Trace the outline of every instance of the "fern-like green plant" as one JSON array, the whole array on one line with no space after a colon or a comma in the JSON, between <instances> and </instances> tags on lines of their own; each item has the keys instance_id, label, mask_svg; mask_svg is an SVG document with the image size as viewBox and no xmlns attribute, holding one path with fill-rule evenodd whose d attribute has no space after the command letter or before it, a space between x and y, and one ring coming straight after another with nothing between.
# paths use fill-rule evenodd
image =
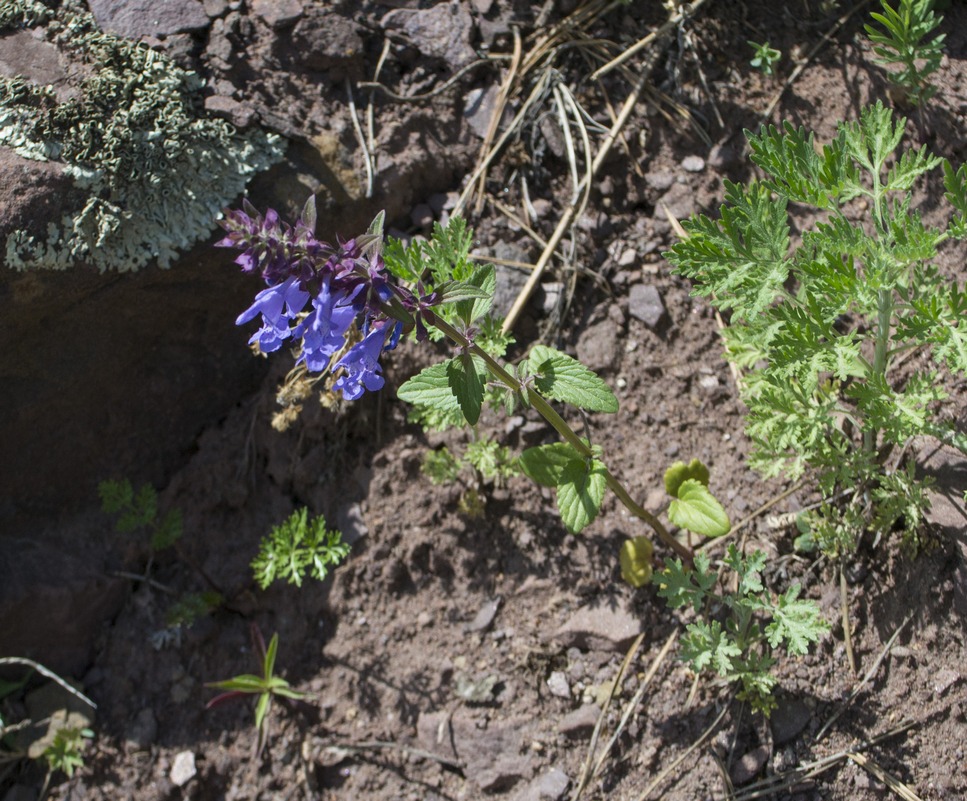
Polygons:
<instances>
[{"instance_id":1,"label":"fern-like green plant","mask_svg":"<svg viewBox=\"0 0 967 801\"><path fill-rule=\"evenodd\" d=\"M747 431L753 443L751 463L768 477L783 473L795 479L809 469L815 471L828 513L838 516L837 535L828 537L830 551L849 550L856 542L858 520L883 531L902 521L911 541L927 502L922 483L902 461L914 436L931 435L967 451L967 437L936 413L945 397L942 372L967 373L967 291L944 278L932 262L944 240L967 238L967 167L957 169L924 149L900 149L905 123L879 102L862 112L860 122L840 124L837 138L819 150L805 129L763 127L757 135L746 131L754 161L767 176L746 186L726 182L726 202L717 221L702 215L684 223L688 237L665 254L680 273L694 280L694 291L732 315L726 335L726 357L745 370L741 394L748 408ZM937 228L926 225L909 194L917 179L942 166L952 214L947 224ZM802 232L801 246L790 249L789 203L814 209L819 220ZM918 347L933 356L926 366L896 374L897 355ZM858 218L854 199L864 199L869 216ZM832 501L846 493L847 504Z\"/></svg>"},{"instance_id":2,"label":"fern-like green plant","mask_svg":"<svg viewBox=\"0 0 967 801\"><path fill-rule=\"evenodd\" d=\"M337 530L329 530L324 517L320 515L309 521L307 508L296 511L284 522L274 527L270 534L261 541L259 552L251 565L257 582L263 590L276 580L284 579L300 588L307 574L320 581L325 579L330 569L341 562L349 554L349 545L343 542L341 533Z\"/></svg>"},{"instance_id":3,"label":"fern-like green plant","mask_svg":"<svg viewBox=\"0 0 967 801\"><path fill-rule=\"evenodd\" d=\"M934 0L899 0L899 5L895 9L885 0L881 0L883 13L873 12L870 17L882 27L869 24L864 26L878 58L876 62L882 66L899 65L900 71L889 71L890 80L901 90L905 98L920 107L938 91L927 79L939 69L943 51L944 34L933 35L943 18L933 12Z\"/></svg>"},{"instance_id":4,"label":"fern-like green plant","mask_svg":"<svg viewBox=\"0 0 967 801\"><path fill-rule=\"evenodd\" d=\"M745 557L731 544L721 567L733 572L737 579L737 590L715 592L721 576L706 553L696 554L694 569L685 568L680 560L674 560L652 578L670 609L691 605L702 619L688 625L681 641L681 658L691 664L695 671L712 670L729 682L740 684L739 698L749 702L753 708L768 714L776 705L772 694L778 680L771 670L776 662L775 651L782 649L794 656L804 655L829 627L821 617L818 606L814 602L799 598L801 586L794 585L773 599L762 583L761 573L766 564L766 556L759 551Z\"/></svg>"}]
</instances>

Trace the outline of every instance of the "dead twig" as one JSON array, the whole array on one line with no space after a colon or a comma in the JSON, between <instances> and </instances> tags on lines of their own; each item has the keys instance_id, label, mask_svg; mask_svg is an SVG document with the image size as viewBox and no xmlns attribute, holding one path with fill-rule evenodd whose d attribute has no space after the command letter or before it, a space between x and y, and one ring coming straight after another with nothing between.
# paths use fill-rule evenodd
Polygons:
<instances>
[{"instance_id":1,"label":"dead twig","mask_svg":"<svg viewBox=\"0 0 967 801\"><path fill-rule=\"evenodd\" d=\"M55 673L41 664L31 659L20 657L4 657L0 659L0 665L6 665L17 664L27 666L55 682L71 694L75 696L88 705L93 709L97 709L97 705L90 699Z\"/></svg>"},{"instance_id":2,"label":"dead twig","mask_svg":"<svg viewBox=\"0 0 967 801\"><path fill-rule=\"evenodd\" d=\"M578 204L572 202L566 209L549 241L547 247L535 265L535 269L518 296L504 321L502 330L505 334L511 331L542 277L554 251L576 219L579 208ZM581 190L583 191L600 169L643 92L657 62L657 52L660 48L656 46L651 58L641 68L638 79L625 101L619 114L604 140L594 159L589 172L582 183ZM662 42L669 38L679 23L685 16L685 12L679 8L655 32L654 42ZM691 6L688 13L693 15L707 0L697 0Z\"/></svg>"},{"instance_id":3,"label":"dead twig","mask_svg":"<svg viewBox=\"0 0 967 801\"><path fill-rule=\"evenodd\" d=\"M846 756L856 764L863 768L886 785L905 801L922 801L918 795L907 785L882 768L878 763L863 754L851 752Z\"/></svg>"}]
</instances>

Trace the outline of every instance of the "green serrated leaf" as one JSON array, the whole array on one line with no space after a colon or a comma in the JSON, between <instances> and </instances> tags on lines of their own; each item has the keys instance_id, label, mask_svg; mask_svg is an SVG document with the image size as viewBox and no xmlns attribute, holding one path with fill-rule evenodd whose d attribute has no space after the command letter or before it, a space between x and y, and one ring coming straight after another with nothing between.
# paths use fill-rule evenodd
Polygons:
<instances>
[{"instance_id":1,"label":"green serrated leaf","mask_svg":"<svg viewBox=\"0 0 967 801\"><path fill-rule=\"evenodd\" d=\"M664 475L664 483L666 491L672 497L678 497L679 489L684 481L693 479L707 487L710 479L709 469L698 458L693 458L688 465L678 460L668 468Z\"/></svg>"},{"instance_id":2,"label":"green serrated leaf","mask_svg":"<svg viewBox=\"0 0 967 801\"><path fill-rule=\"evenodd\" d=\"M444 362L426 368L405 382L399 389L397 393L398 397L405 402L437 410L447 414L460 409L460 404L451 389L447 371L448 362Z\"/></svg>"},{"instance_id":3,"label":"green serrated leaf","mask_svg":"<svg viewBox=\"0 0 967 801\"><path fill-rule=\"evenodd\" d=\"M591 411L613 413L618 410L618 401L611 389L602 379L578 361L548 346L537 345L532 348L527 360L530 371L535 377L534 385L538 392L547 397Z\"/></svg>"},{"instance_id":4,"label":"green serrated leaf","mask_svg":"<svg viewBox=\"0 0 967 801\"><path fill-rule=\"evenodd\" d=\"M543 486L556 487L562 483L565 468L571 461L583 458L569 443L559 442L553 444L528 448L521 455L519 459L522 470L530 479Z\"/></svg>"},{"instance_id":5,"label":"green serrated leaf","mask_svg":"<svg viewBox=\"0 0 967 801\"><path fill-rule=\"evenodd\" d=\"M467 422L471 425L476 425L480 416L484 394L484 384L486 373L486 368L482 360L467 353L463 353L446 362L446 374L450 389L453 395L457 400Z\"/></svg>"},{"instance_id":6,"label":"green serrated leaf","mask_svg":"<svg viewBox=\"0 0 967 801\"><path fill-rule=\"evenodd\" d=\"M468 281L450 281L440 285L436 289L440 296L440 303L443 304L471 301L490 297L490 293Z\"/></svg>"},{"instance_id":7,"label":"green serrated leaf","mask_svg":"<svg viewBox=\"0 0 967 801\"><path fill-rule=\"evenodd\" d=\"M570 533L577 534L593 521L599 513L606 489L606 470L601 462L595 459L589 460L581 458L571 460L564 468L557 490L557 501L562 520Z\"/></svg>"},{"instance_id":8,"label":"green serrated leaf","mask_svg":"<svg viewBox=\"0 0 967 801\"><path fill-rule=\"evenodd\" d=\"M467 284L477 288L479 293L471 298L462 300L456 304L457 314L468 327L487 314L491 308L493 296L496 289L496 274L494 266L489 264L476 267L466 280Z\"/></svg>"},{"instance_id":9,"label":"green serrated leaf","mask_svg":"<svg viewBox=\"0 0 967 801\"><path fill-rule=\"evenodd\" d=\"M707 537L719 537L729 532L731 525L728 515L706 486L697 480L689 478L683 481L679 487L676 499L671 502L668 512L669 519L677 526Z\"/></svg>"}]
</instances>

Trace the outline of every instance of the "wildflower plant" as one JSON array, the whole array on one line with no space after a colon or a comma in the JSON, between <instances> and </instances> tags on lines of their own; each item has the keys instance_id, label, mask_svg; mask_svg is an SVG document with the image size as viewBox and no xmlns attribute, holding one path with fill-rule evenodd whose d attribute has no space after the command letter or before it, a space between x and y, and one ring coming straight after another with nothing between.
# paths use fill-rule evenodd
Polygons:
<instances>
[{"instance_id":1,"label":"wildflower plant","mask_svg":"<svg viewBox=\"0 0 967 801\"><path fill-rule=\"evenodd\" d=\"M320 514L310 521L305 507L292 513L286 521L274 527L270 534L262 540L258 554L251 564L256 581L264 591L274 581L284 579L300 588L307 574L318 581L323 581L331 568L343 560L349 554L349 545L343 542L341 533L337 530L329 530L324 517Z\"/></svg>"},{"instance_id":2,"label":"wildflower plant","mask_svg":"<svg viewBox=\"0 0 967 801\"><path fill-rule=\"evenodd\" d=\"M332 246L315 239L315 205L311 198L294 227L283 223L272 210L262 216L247 202L241 211L229 211L222 223L228 235L217 244L242 250L236 261L245 273L259 273L268 285L237 320L238 325L259 318L261 325L249 341L264 352L274 352L286 344L294 347L297 364L323 378L348 401L384 387L380 358L407 333L419 341L447 339L453 355L421 371L398 389L399 398L413 405L424 424L445 426L458 421L476 427L485 405L509 411L519 407L536 409L558 433L563 441L526 450L520 457L521 470L537 483L555 488L562 520L569 532L578 533L597 517L608 489L682 558L690 560L692 551L672 536L657 517L637 503L605 466L601 447L578 435L551 403L568 403L586 412L614 413L619 401L604 381L570 356L544 345L536 345L514 366L500 361L509 341L500 337L489 315L496 286L494 267L474 264L469 257L471 237L462 220L452 219L446 228L438 226L430 243L382 243L380 215L364 236ZM705 484L681 504L689 509L688 528L700 534L720 533L721 518L728 518ZM709 523L701 509L716 508L715 520Z\"/></svg>"},{"instance_id":3,"label":"wildflower plant","mask_svg":"<svg viewBox=\"0 0 967 801\"><path fill-rule=\"evenodd\" d=\"M851 551L865 528L886 532L899 524L907 542L915 544L928 499L909 456L914 437L931 436L967 451L967 436L937 413L945 397L942 374L967 372L967 291L944 278L932 261L946 240L967 238L967 166L957 169L925 149L901 150L905 122L879 103L863 111L858 122L840 124L837 138L820 150L804 128L764 126L757 135L747 131L752 160L766 175L744 186L728 182L719 220L700 215L683 224L688 236L665 254L680 273L694 280L694 292L732 316L726 335L726 358L746 371L739 388L747 409L747 430L753 445L750 462L768 477L783 474L794 480L808 470L815 475L825 504L813 518L815 538L827 553ZM941 167L953 215L940 227L926 225L910 193L918 179ZM816 211L819 221L803 230L801 244L794 248L790 236L789 203ZM925 367L899 370L901 354L918 349L931 356Z\"/></svg>"},{"instance_id":4,"label":"wildflower plant","mask_svg":"<svg viewBox=\"0 0 967 801\"><path fill-rule=\"evenodd\" d=\"M267 741L269 730L270 715L273 698L277 697L285 699L301 700L306 697L304 693L294 690L285 679L274 674L278 647L278 633L274 634L267 647L258 626L253 624L251 630L252 641L259 663L260 675L244 674L225 680L207 683L207 687L225 690L206 704L206 709L210 709L232 700L256 696L254 720L257 735L255 750L256 758L260 755Z\"/></svg>"},{"instance_id":5,"label":"wildflower plant","mask_svg":"<svg viewBox=\"0 0 967 801\"><path fill-rule=\"evenodd\" d=\"M774 73L774 66L780 61L782 56L781 51L770 46L769 42L758 43L749 40L748 44L754 49L753 57L750 62L751 66L759 70L763 75L771 77Z\"/></svg>"},{"instance_id":6,"label":"wildflower plant","mask_svg":"<svg viewBox=\"0 0 967 801\"><path fill-rule=\"evenodd\" d=\"M830 628L821 618L816 604L800 598L801 587L796 583L774 599L763 584L762 575L767 559L760 551L746 557L730 544L720 569L713 566L707 553L696 554L693 569L683 565L680 560L672 560L651 580L660 587L658 593L671 608L691 606L701 619L689 624L681 641L681 658L690 663L696 672L712 670L728 682L740 684L738 697L767 715L775 706L773 691L778 679L770 670L776 664L775 652L782 649L791 655L803 655ZM735 590L724 589L731 573Z\"/></svg>"},{"instance_id":7,"label":"wildflower plant","mask_svg":"<svg viewBox=\"0 0 967 801\"><path fill-rule=\"evenodd\" d=\"M881 0L883 13L873 12L870 17L880 26L868 24L864 26L878 58L875 62L882 66L900 65L900 70L888 72L890 80L902 93L905 99L912 101L917 106L921 106L936 93L937 88L929 82L928 78L939 69L943 51L944 34L934 35L943 18L933 12L934 0L900 0L896 9L885 0Z\"/></svg>"}]
</instances>

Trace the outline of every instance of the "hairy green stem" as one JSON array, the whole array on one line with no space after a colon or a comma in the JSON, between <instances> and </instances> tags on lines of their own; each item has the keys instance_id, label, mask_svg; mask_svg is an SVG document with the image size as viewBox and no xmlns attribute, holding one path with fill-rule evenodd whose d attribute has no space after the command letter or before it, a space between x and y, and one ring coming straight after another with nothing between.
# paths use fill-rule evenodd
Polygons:
<instances>
[{"instance_id":1,"label":"hairy green stem","mask_svg":"<svg viewBox=\"0 0 967 801\"><path fill-rule=\"evenodd\" d=\"M437 315L433 315L432 321L428 321L461 348L481 358L493 376L514 392L525 393L528 401L566 441L584 457L593 458L593 452L543 396L530 387L526 386L490 355ZM673 549L682 559L691 564L693 557L691 550L674 538L657 517L633 500L623 485L605 467L604 474L607 486L612 490L624 506L636 517L647 523L663 542Z\"/></svg>"},{"instance_id":2,"label":"hairy green stem","mask_svg":"<svg viewBox=\"0 0 967 801\"><path fill-rule=\"evenodd\" d=\"M894 304L893 292L889 289L883 289L878 292L878 303L877 326L872 371L874 376L882 376L885 381L888 364L891 328ZM873 452L876 442L876 431L866 427L864 431L864 449L869 453Z\"/></svg>"}]
</instances>

